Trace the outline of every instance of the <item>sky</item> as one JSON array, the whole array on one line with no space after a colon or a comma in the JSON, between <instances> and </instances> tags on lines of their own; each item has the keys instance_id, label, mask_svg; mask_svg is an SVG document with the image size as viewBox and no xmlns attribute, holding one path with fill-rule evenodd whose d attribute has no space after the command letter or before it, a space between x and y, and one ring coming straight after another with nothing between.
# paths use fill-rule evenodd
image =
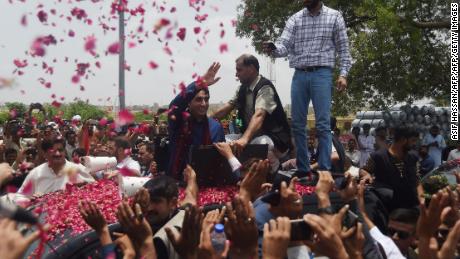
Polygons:
<instances>
[{"instance_id":1,"label":"sky","mask_svg":"<svg viewBox=\"0 0 460 259\"><path fill-rule=\"evenodd\" d=\"M15 79L12 86L0 88L0 103L18 101L28 104L32 102L46 102L50 103L54 100L61 102L72 102L76 97L97 105L112 105L117 102L118 88L118 55L106 54L108 46L118 41L118 30L103 31L100 21L114 28L118 28L118 18L110 13L111 0L89 0L85 1L65 0L3 0L0 4L0 61L0 79ZM193 74L203 75L212 62L220 62L222 66L218 74L222 79L216 84L210 87L211 103L226 102L233 96L239 84L235 76L235 59L243 53L256 54L250 40L236 37L235 28L232 23L237 18L237 8L241 1L237 0L207 0L199 12L192 8L187 0L129 0L128 9L134 9L142 3L146 14L136 16L126 15L126 61L131 70L125 73L126 80L125 87L126 106L139 105L168 104L174 96L174 87L179 94L178 85L182 82L187 84L193 81ZM260 73L268 77L271 66L272 76L283 104L290 104L290 85L293 72L285 59L278 59L273 63L269 58L257 55L261 68ZM35 38L52 34L58 40L56 45L46 46L46 54L42 57L37 56L33 57L28 53ZM71 79L76 73L77 63L90 63L86 73L89 78L81 78L79 83L73 83ZM85 51L85 38L92 35L96 38L96 57ZM74 7L84 10L92 21L91 26L83 19L79 20L70 14ZM154 27L161 19L168 19L171 24L159 30L158 35L152 33ZM23 74L18 76L18 69L14 62L16 58L22 63L27 59L27 66L19 69ZM37 14L40 10L47 13L47 22L39 22ZM180 28L186 28L186 35L183 42L176 35ZM47 73L43 67L43 63L54 68L54 74ZM204 21L198 22L194 17L198 15L209 15ZM209 30L205 44L200 45L197 40L203 41L205 30ZM227 44L228 51L221 53L220 48L221 44ZM164 50L167 43L173 54L169 56ZM144 18L143 33L136 32ZM148 64L152 61L159 65L153 70ZM168 40L165 33L171 28L172 37ZM201 31L197 36L194 32L194 27L200 27ZM136 43L136 47L128 48L128 42ZM69 36L70 29L74 32L74 37ZM225 35L221 38L221 30L225 30ZM98 60L100 68L95 65ZM170 12L174 6L176 11ZM165 8L160 12L160 6ZM148 31L148 37L144 36ZM84 91L80 90L83 85Z\"/></svg>"}]
</instances>

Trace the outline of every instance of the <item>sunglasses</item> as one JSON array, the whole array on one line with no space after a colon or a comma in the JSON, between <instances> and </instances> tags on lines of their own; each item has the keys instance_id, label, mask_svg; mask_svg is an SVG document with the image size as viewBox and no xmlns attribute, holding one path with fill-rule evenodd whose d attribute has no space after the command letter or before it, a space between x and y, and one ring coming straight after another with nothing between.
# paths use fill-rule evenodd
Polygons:
<instances>
[{"instance_id":1,"label":"sunglasses","mask_svg":"<svg viewBox=\"0 0 460 259\"><path fill-rule=\"evenodd\" d=\"M401 239L405 239L409 238L411 234L410 233L406 231L396 230L392 228L388 228L388 232L390 237L394 236L395 233L397 233L398 238Z\"/></svg>"}]
</instances>

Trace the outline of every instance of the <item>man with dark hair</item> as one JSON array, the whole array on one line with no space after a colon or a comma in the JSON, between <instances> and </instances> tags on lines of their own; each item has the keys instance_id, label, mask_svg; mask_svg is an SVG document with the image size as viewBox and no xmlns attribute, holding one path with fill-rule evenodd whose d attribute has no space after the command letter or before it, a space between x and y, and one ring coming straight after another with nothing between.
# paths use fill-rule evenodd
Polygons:
<instances>
[{"instance_id":1,"label":"man with dark hair","mask_svg":"<svg viewBox=\"0 0 460 259\"><path fill-rule=\"evenodd\" d=\"M168 228L180 231L185 213L184 208L188 206L195 206L197 198L198 188L196 181L196 175L193 169L188 165L184 171L186 183L185 198L179 203L178 199L179 195L178 187L175 179L165 175L159 176L150 180L144 184L144 188L136 194L135 199L141 206L144 215L152 228L154 235L154 243L156 252L158 258L167 258L178 259L180 258L168 238Z\"/></svg>"},{"instance_id":2,"label":"man with dark hair","mask_svg":"<svg viewBox=\"0 0 460 259\"><path fill-rule=\"evenodd\" d=\"M380 126L375 129L375 144L376 150L384 148L388 148L389 144L387 130L387 128L383 126Z\"/></svg>"},{"instance_id":3,"label":"man with dark hair","mask_svg":"<svg viewBox=\"0 0 460 259\"><path fill-rule=\"evenodd\" d=\"M67 183L91 182L94 181L93 177L88 173L86 168L82 165L67 161L65 157L65 139L57 137L59 138L45 139L41 144L41 148L45 154L46 162L35 168L29 172L18 192L28 196L40 195L59 190L64 188Z\"/></svg>"},{"instance_id":4,"label":"man with dark hair","mask_svg":"<svg viewBox=\"0 0 460 259\"><path fill-rule=\"evenodd\" d=\"M236 59L236 74L241 84L232 100L231 100L216 112L213 116L219 120L225 117L235 109L238 111L237 116L242 121L241 130L242 134L236 134L228 136L228 140L233 141L233 145L237 152L241 152L247 144L268 144L269 151L267 156L270 162L272 172L277 170L280 164L278 159L287 154L291 147L290 129L285 112L273 83L259 74L259 64L257 58L252 55L245 54Z\"/></svg>"},{"instance_id":5,"label":"man with dark hair","mask_svg":"<svg viewBox=\"0 0 460 259\"><path fill-rule=\"evenodd\" d=\"M67 159L71 159L73 151L77 148L78 148L77 137L76 131L70 130L65 133L66 147L66 155Z\"/></svg>"},{"instance_id":6,"label":"man with dark hair","mask_svg":"<svg viewBox=\"0 0 460 259\"><path fill-rule=\"evenodd\" d=\"M112 156L116 157L118 163L116 167L118 170L129 170L133 176L140 176L141 169L140 168L139 162L135 161L131 156L131 144L126 138L122 137L118 137L108 141L108 147L109 151Z\"/></svg>"},{"instance_id":7,"label":"man with dark hair","mask_svg":"<svg viewBox=\"0 0 460 259\"><path fill-rule=\"evenodd\" d=\"M419 205L419 199L423 194L423 189L419 181L419 175L417 163L419 158L413 151L418 139L419 133L413 129L405 127L399 127L394 130L394 141L388 149L382 149L372 153L369 158L366 164L361 171L361 176L372 181L375 188L383 188L388 190L390 194L386 206L389 211L399 208L412 208Z\"/></svg>"},{"instance_id":8,"label":"man with dark hair","mask_svg":"<svg viewBox=\"0 0 460 259\"><path fill-rule=\"evenodd\" d=\"M339 91L345 90L347 83L347 75L351 66L351 59L345 22L340 12L325 6L321 0L304 0L304 8L289 18L281 36L276 43L264 42L263 47L265 52L269 53L272 57L288 57L290 67L296 69L292 79L291 92L292 114L292 126L297 154L297 166L299 171L298 176L309 175L310 167L308 159L306 124L309 104L311 100L314 108L319 149L318 165L320 170L331 170L331 133L329 119L331 115L333 71L337 58L340 62L339 75L336 84Z\"/></svg>"},{"instance_id":9,"label":"man with dark hair","mask_svg":"<svg viewBox=\"0 0 460 259\"><path fill-rule=\"evenodd\" d=\"M208 87L217 82L221 78L216 78L216 74L220 68L220 63L213 63L204 76L199 78L197 81L192 83L172 100L169 106L170 111L168 118L169 143L170 153L169 164L167 174L177 179L182 179L182 172L188 162L190 146L209 145L213 143L222 142L225 140L223 128L218 122L207 116L209 105L209 92Z\"/></svg>"},{"instance_id":10,"label":"man with dark hair","mask_svg":"<svg viewBox=\"0 0 460 259\"><path fill-rule=\"evenodd\" d=\"M156 174L156 172L152 172L151 168L151 164L153 163L157 164L154 160L155 152L153 143L148 142L148 143L143 142L138 145L138 161L141 167L141 176L151 176L155 174Z\"/></svg>"},{"instance_id":11,"label":"man with dark hair","mask_svg":"<svg viewBox=\"0 0 460 259\"><path fill-rule=\"evenodd\" d=\"M419 215L418 211L413 209L408 209L400 208L395 210L391 213L389 217L388 230L388 234L392 239L401 252L406 258L411 259L415 259L419 257L417 255L411 246L415 245L416 237L416 227Z\"/></svg>"}]
</instances>

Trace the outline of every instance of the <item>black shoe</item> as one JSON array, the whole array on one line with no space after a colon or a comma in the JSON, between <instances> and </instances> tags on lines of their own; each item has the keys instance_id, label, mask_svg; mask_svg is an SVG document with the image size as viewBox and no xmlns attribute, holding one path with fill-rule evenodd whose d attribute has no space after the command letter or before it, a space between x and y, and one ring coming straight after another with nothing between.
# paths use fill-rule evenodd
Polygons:
<instances>
[{"instance_id":1,"label":"black shoe","mask_svg":"<svg viewBox=\"0 0 460 259\"><path fill-rule=\"evenodd\" d=\"M316 171L312 170L308 171L310 172L304 172L298 171L294 173L292 177L298 177L300 185L301 184L307 186L314 186L317 184L318 180L318 174Z\"/></svg>"}]
</instances>

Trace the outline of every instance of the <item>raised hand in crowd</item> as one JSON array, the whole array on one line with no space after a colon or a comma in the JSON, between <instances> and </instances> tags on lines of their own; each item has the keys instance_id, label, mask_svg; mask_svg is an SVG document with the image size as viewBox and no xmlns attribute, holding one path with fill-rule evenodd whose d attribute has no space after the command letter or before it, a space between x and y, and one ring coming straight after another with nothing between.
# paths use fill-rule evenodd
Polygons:
<instances>
[{"instance_id":1,"label":"raised hand in crowd","mask_svg":"<svg viewBox=\"0 0 460 259\"><path fill-rule=\"evenodd\" d=\"M119 222L125 231L129 238L133 243L138 255L145 258L157 258L155 248L153 242L153 233L151 228L149 224L143 215L140 205L136 203L134 206L134 210L130 207L126 201L122 201L117 210L116 214Z\"/></svg>"},{"instance_id":2,"label":"raised hand in crowd","mask_svg":"<svg viewBox=\"0 0 460 259\"><path fill-rule=\"evenodd\" d=\"M356 199L358 194L358 183L356 179L348 172L347 173L346 171L344 180L346 184L345 183L345 188L338 190L338 192L340 196L345 203L351 202L351 201Z\"/></svg>"},{"instance_id":3,"label":"raised hand in crowd","mask_svg":"<svg viewBox=\"0 0 460 259\"><path fill-rule=\"evenodd\" d=\"M420 205L420 216L417 225L417 229L416 231L419 238L419 242L418 245L420 258L434 259L447 258L454 258L460 238L460 220L457 220L455 224L448 234L446 239L443 244L439 244L437 238L438 229L442 222L442 214L444 209L449 208L449 195L446 190L440 190L438 193L433 195L428 208L423 204Z\"/></svg>"},{"instance_id":4,"label":"raised hand in crowd","mask_svg":"<svg viewBox=\"0 0 460 259\"><path fill-rule=\"evenodd\" d=\"M365 237L363 231L363 224L358 222L357 225L349 229L344 232L342 232L341 237L345 246L345 248L350 258L360 259L363 258L363 252L365 241Z\"/></svg>"},{"instance_id":5,"label":"raised hand in crowd","mask_svg":"<svg viewBox=\"0 0 460 259\"><path fill-rule=\"evenodd\" d=\"M200 237L200 241L198 249L198 258L203 259L220 259L227 258L228 253L230 248L230 244L229 240L226 241L224 249L221 254L217 253L214 248L211 241L211 233L213 230L214 226L222 220L225 213L225 208L224 206L220 213L218 209L210 211L207 213L203 221L202 227L202 231Z\"/></svg>"},{"instance_id":6,"label":"raised hand in crowd","mask_svg":"<svg viewBox=\"0 0 460 259\"><path fill-rule=\"evenodd\" d=\"M16 222L6 218L4 219L0 219L0 254L2 258L7 259L19 259L24 257L24 254L30 245L39 238L39 233L40 232L36 231L26 237L22 235L20 231L17 230L17 226Z\"/></svg>"},{"instance_id":7,"label":"raised hand in crowd","mask_svg":"<svg viewBox=\"0 0 460 259\"><path fill-rule=\"evenodd\" d=\"M348 259L349 257L340 236L332 226L328 220L324 218L317 215L310 214L306 214L304 217L305 222L310 225L314 233L313 240L304 241L307 246L310 247L315 254L323 255L335 259Z\"/></svg>"},{"instance_id":8,"label":"raised hand in crowd","mask_svg":"<svg viewBox=\"0 0 460 259\"><path fill-rule=\"evenodd\" d=\"M270 165L268 159L265 160L261 160L252 164L249 171L245 176L242 181L240 187L239 194L242 199L246 199L248 201L254 201L258 197L264 192L263 185L266 181L266 179L270 169Z\"/></svg>"},{"instance_id":9,"label":"raised hand in crowd","mask_svg":"<svg viewBox=\"0 0 460 259\"><path fill-rule=\"evenodd\" d=\"M255 258L257 255L257 250L258 232L255 220L255 213L251 202L241 198L238 196L233 199L233 207L231 203L227 203L227 212L228 216L225 220L225 228L227 237L231 242L230 257L235 258Z\"/></svg>"},{"instance_id":10,"label":"raised hand in crowd","mask_svg":"<svg viewBox=\"0 0 460 259\"><path fill-rule=\"evenodd\" d=\"M123 254L123 259L134 259L136 255L133 243L132 242L126 234L124 234L115 232L113 233L117 238L114 242L121 250Z\"/></svg>"},{"instance_id":11,"label":"raised hand in crowd","mask_svg":"<svg viewBox=\"0 0 460 259\"><path fill-rule=\"evenodd\" d=\"M203 215L200 209L195 206L190 206L185 209L185 214L180 233L179 234L175 228L166 227L165 230L168 237L176 251L182 258L193 259L197 258L198 244L199 246Z\"/></svg>"},{"instance_id":12,"label":"raised hand in crowd","mask_svg":"<svg viewBox=\"0 0 460 259\"><path fill-rule=\"evenodd\" d=\"M323 208L328 207L331 205L329 197L329 194L333 188L334 184L334 181L330 172L326 171L318 171L319 179L316 185L315 192L317 194L318 200L318 204L319 208Z\"/></svg>"},{"instance_id":13,"label":"raised hand in crowd","mask_svg":"<svg viewBox=\"0 0 460 259\"><path fill-rule=\"evenodd\" d=\"M198 194L198 187L196 179L196 174L193 168L189 165L188 164L184 170L184 179L186 183L187 184L184 193L185 191L185 196L183 200L180 203L182 206L187 204L196 206L195 205L197 204Z\"/></svg>"},{"instance_id":14,"label":"raised hand in crowd","mask_svg":"<svg viewBox=\"0 0 460 259\"><path fill-rule=\"evenodd\" d=\"M271 220L267 223L264 224L263 244L262 249L264 259L284 259L287 253L287 249L290 241L291 229L291 224L289 218L285 217L280 217L275 220Z\"/></svg>"},{"instance_id":15,"label":"raised hand in crowd","mask_svg":"<svg viewBox=\"0 0 460 259\"><path fill-rule=\"evenodd\" d=\"M211 66L208 69L206 73L202 76L202 81L203 79L204 86L210 86L214 84L220 80L220 77L217 77L216 79L216 75L219 70L221 66L219 62L213 62Z\"/></svg>"},{"instance_id":16,"label":"raised hand in crowd","mask_svg":"<svg viewBox=\"0 0 460 259\"><path fill-rule=\"evenodd\" d=\"M82 200L79 204L79 212L83 219L98 235L102 246L109 245L112 241L106 220L99 209L95 203L88 201Z\"/></svg>"},{"instance_id":17,"label":"raised hand in crowd","mask_svg":"<svg viewBox=\"0 0 460 259\"><path fill-rule=\"evenodd\" d=\"M276 206L270 206L270 210L274 215L278 217L282 217L286 216L292 219L300 217L303 209L303 203L302 196L296 191L295 186L299 178L295 177L290 180L289 186L284 182L281 183L280 190L280 203Z\"/></svg>"},{"instance_id":18,"label":"raised hand in crowd","mask_svg":"<svg viewBox=\"0 0 460 259\"><path fill-rule=\"evenodd\" d=\"M202 228L203 230L208 228L209 225L215 226L214 225L219 223L222 222L223 219L226 211L226 207L224 205L221 210L217 209L210 211L207 213L203 220Z\"/></svg>"},{"instance_id":19,"label":"raised hand in crowd","mask_svg":"<svg viewBox=\"0 0 460 259\"><path fill-rule=\"evenodd\" d=\"M143 187L141 187L135 194L133 200L134 204L139 204L141 208L142 213L145 214L148 210L148 208L150 204L150 195L147 189Z\"/></svg>"}]
</instances>

